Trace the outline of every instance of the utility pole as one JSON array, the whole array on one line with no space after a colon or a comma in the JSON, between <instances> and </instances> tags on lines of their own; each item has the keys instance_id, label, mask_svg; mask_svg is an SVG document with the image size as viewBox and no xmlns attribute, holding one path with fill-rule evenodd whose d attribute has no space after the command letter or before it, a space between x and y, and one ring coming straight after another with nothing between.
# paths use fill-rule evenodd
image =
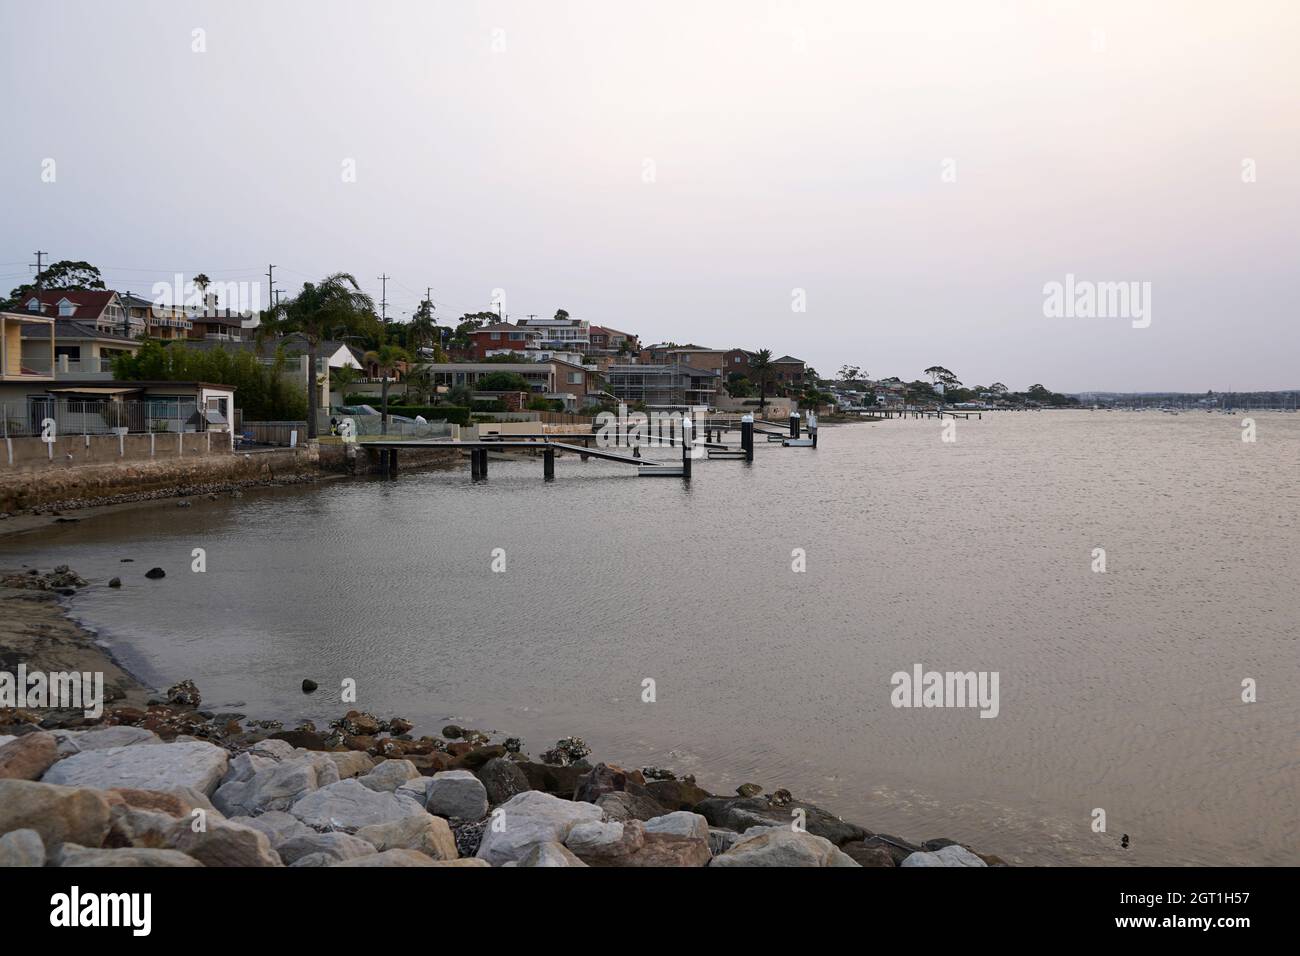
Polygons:
<instances>
[{"instance_id":1,"label":"utility pole","mask_svg":"<svg viewBox=\"0 0 1300 956\"><path fill-rule=\"evenodd\" d=\"M34 254L37 261L33 264L36 270L35 286L38 297L41 290L42 260L43 256L48 255L48 252L37 250Z\"/></svg>"},{"instance_id":2,"label":"utility pole","mask_svg":"<svg viewBox=\"0 0 1300 956\"><path fill-rule=\"evenodd\" d=\"M275 307L274 298L275 291L274 289L273 272L275 265L269 263L267 272L268 280L268 309L272 311Z\"/></svg>"},{"instance_id":3,"label":"utility pole","mask_svg":"<svg viewBox=\"0 0 1300 956\"><path fill-rule=\"evenodd\" d=\"M381 323L387 324L386 311L386 283L389 278L386 274L377 277L382 281L381 304Z\"/></svg>"}]
</instances>

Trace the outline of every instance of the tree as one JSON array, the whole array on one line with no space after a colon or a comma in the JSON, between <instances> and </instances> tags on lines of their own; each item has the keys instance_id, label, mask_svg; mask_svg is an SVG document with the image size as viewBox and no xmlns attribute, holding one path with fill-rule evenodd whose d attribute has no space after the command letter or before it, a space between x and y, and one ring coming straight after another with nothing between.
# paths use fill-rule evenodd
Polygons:
<instances>
[{"instance_id":1,"label":"tree","mask_svg":"<svg viewBox=\"0 0 1300 956\"><path fill-rule=\"evenodd\" d=\"M838 376L840 381L846 386L851 383L861 380L864 376L863 370L859 367L846 364L839 369Z\"/></svg>"},{"instance_id":2,"label":"tree","mask_svg":"<svg viewBox=\"0 0 1300 956\"><path fill-rule=\"evenodd\" d=\"M434 314L433 303L428 299L424 299L407 326L407 346L416 356L420 356L424 349L432 348L437 352L437 344L440 338L439 331ZM435 361L439 361L435 353Z\"/></svg>"},{"instance_id":3,"label":"tree","mask_svg":"<svg viewBox=\"0 0 1300 956\"><path fill-rule=\"evenodd\" d=\"M364 356L364 362L377 366L381 379L381 434L387 434L388 414L388 399L390 383L389 373L396 371L398 365L410 361L410 354L404 349L392 344L383 344L378 349L366 352Z\"/></svg>"},{"instance_id":4,"label":"tree","mask_svg":"<svg viewBox=\"0 0 1300 956\"><path fill-rule=\"evenodd\" d=\"M481 312L479 313L467 313L463 315L461 320L456 326L450 338L450 347L461 348L468 348L470 344L469 334L485 325L498 321L497 313L490 312Z\"/></svg>"},{"instance_id":5,"label":"tree","mask_svg":"<svg viewBox=\"0 0 1300 956\"><path fill-rule=\"evenodd\" d=\"M297 296L280 302L264 313L256 334L259 344L271 335L298 333L307 341L309 364L307 407L307 430L309 439L317 437L318 388L315 374L321 342L332 338L366 333L378 327L372 298L360 290L357 280L348 273L334 273L315 283L305 283Z\"/></svg>"},{"instance_id":6,"label":"tree","mask_svg":"<svg viewBox=\"0 0 1300 956\"><path fill-rule=\"evenodd\" d=\"M330 390L338 392L341 399L345 399L348 389L358 377L357 370L349 366L344 366L330 370Z\"/></svg>"},{"instance_id":7,"label":"tree","mask_svg":"<svg viewBox=\"0 0 1300 956\"><path fill-rule=\"evenodd\" d=\"M774 368L772 360L772 352L768 349L761 349L754 353L750 360L750 374L759 381L760 391L760 400L759 404L760 414L765 411L768 385Z\"/></svg>"},{"instance_id":8,"label":"tree","mask_svg":"<svg viewBox=\"0 0 1300 956\"><path fill-rule=\"evenodd\" d=\"M38 286L42 290L66 290L71 291L102 290L106 288L98 269L84 261L61 260L47 266L32 282L21 285L12 290L8 300L2 306L7 309L15 307L20 301L35 292Z\"/></svg>"},{"instance_id":9,"label":"tree","mask_svg":"<svg viewBox=\"0 0 1300 956\"><path fill-rule=\"evenodd\" d=\"M478 378L476 391L510 391L529 392L530 388L526 379L517 373L501 372L493 372Z\"/></svg>"},{"instance_id":10,"label":"tree","mask_svg":"<svg viewBox=\"0 0 1300 956\"><path fill-rule=\"evenodd\" d=\"M556 311L554 318L557 320L568 320L570 316L569 312L566 310L561 308Z\"/></svg>"}]
</instances>

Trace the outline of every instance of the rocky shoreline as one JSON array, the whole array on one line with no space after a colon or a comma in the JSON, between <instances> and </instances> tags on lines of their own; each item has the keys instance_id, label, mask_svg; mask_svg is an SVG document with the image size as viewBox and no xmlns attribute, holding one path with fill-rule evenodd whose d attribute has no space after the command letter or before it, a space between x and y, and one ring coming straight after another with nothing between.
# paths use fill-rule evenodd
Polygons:
<instances>
[{"instance_id":1,"label":"rocky shoreline","mask_svg":"<svg viewBox=\"0 0 1300 956\"><path fill-rule=\"evenodd\" d=\"M0 866L979 866L1005 864L946 838L917 843L855 825L784 790L745 784L732 795L709 794L694 778L656 767L630 768L590 760L590 748L578 737L565 738L533 759L518 739L448 724L439 735L414 736L411 721L352 710L320 729L308 721L288 730L277 721L203 708L201 689L185 680L152 697L81 630L80 657L67 650L78 642L64 632L58 644L43 639L49 628L33 625L27 640L7 625L0 633L3 670L104 670L108 702L95 719L76 711L0 707ZM53 599L80 581L73 571L1 575L6 610L18 607L73 628Z\"/></svg>"}]
</instances>

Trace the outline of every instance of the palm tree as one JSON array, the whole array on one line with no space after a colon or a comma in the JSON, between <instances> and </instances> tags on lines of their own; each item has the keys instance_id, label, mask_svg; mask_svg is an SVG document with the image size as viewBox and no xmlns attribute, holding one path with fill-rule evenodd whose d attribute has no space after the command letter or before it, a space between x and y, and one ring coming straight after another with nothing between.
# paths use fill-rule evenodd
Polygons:
<instances>
[{"instance_id":1,"label":"palm tree","mask_svg":"<svg viewBox=\"0 0 1300 956\"><path fill-rule=\"evenodd\" d=\"M315 283L305 283L300 293L293 298L279 302L263 314L256 335L259 346L268 336L298 333L307 341L309 358L308 391L308 439L316 438L318 434L317 424L318 394L316 371L320 343L331 338L360 333L378 326L372 298L360 290L357 280L348 273L334 273Z\"/></svg>"},{"instance_id":2,"label":"palm tree","mask_svg":"<svg viewBox=\"0 0 1300 956\"><path fill-rule=\"evenodd\" d=\"M367 365L376 365L381 378L381 434L387 434L388 413L387 411L390 380L389 373L395 370L398 365L410 361L410 355L404 348L391 344L381 344L378 349L366 352L363 360Z\"/></svg>"},{"instance_id":3,"label":"palm tree","mask_svg":"<svg viewBox=\"0 0 1300 956\"><path fill-rule=\"evenodd\" d=\"M421 350L439 339L439 330L433 314L433 305L427 298L421 304L413 316L407 328L408 344L418 358L421 354Z\"/></svg>"},{"instance_id":4,"label":"palm tree","mask_svg":"<svg viewBox=\"0 0 1300 956\"><path fill-rule=\"evenodd\" d=\"M751 375L758 378L760 385L760 400L759 407L761 415L766 409L766 396L769 380L773 370L772 354L769 349L760 349L751 356L749 364Z\"/></svg>"}]
</instances>

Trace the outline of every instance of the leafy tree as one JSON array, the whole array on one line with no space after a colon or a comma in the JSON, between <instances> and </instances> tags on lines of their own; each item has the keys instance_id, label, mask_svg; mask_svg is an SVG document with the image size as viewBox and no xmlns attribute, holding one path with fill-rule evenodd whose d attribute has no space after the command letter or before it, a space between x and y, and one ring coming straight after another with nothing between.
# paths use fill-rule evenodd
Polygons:
<instances>
[{"instance_id":1,"label":"leafy tree","mask_svg":"<svg viewBox=\"0 0 1300 956\"><path fill-rule=\"evenodd\" d=\"M519 391L526 392L530 391L530 387L526 379L517 373L499 372L493 372L479 378L476 384L476 391Z\"/></svg>"},{"instance_id":2,"label":"leafy tree","mask_svg":"<svg viewBox=\"0 0 1300 956\"><path fill-rule=\"evenodd\" d=\"M554 318L557 320L567 320L571 317L567 310L561 308L556 311Z\"/></svg>"},{"instance_id":3,"label":"leafy tree","mask_svg":"<svg viewBox=\"0 0 1300 956\"><path fill-rule=\"evenodd\" d=\"M356 279L348 273L334 273L315 283L305 283L300 293L291 299L282 301L263 314L256 336L259 343L270 335L300 333L308 344L309 368L307 406L307 430L309 439L317 437L317 421L318 391L315 372L321 342L330 339L373 332L378 325L372 298L361 291Z\"/></svg>"},{"instance_id":4,"label":"leafy tree","mask_svg":"<svg viewBox=\"0 0 1300 956\"><path fill-rule=\"evenodd\" d=\"M8 300L2 304L5 309L14 308L21 300L30 296L36 289L38 279L41 290L64 290L73 291L102 290L106 288L98 269L84 261L61 260L49 265L31 282L18 286L11 291Z\"/></svg>"},{"instance_id":5,"label":"leafy tree","mask_svg":"<svg viewBox=\"0 0 1300 956\"><path fill-rule=\"evenodd\" d=\"M411 360L409 353L404 349L392 344L385 344L376 349L365 353L364 361L377 367L381 380L381 434L387 434L388 414L388 400L390 384L390 374L396 371L398 366Z\"/></svg>"}]
</instances>

